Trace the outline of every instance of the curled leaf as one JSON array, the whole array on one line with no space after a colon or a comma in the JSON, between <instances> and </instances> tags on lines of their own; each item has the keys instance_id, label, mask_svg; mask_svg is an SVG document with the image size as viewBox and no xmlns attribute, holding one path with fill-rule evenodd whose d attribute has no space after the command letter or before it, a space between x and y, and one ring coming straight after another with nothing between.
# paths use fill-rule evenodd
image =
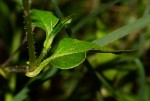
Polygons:
<instances>
[{"instance_id":1,"label":"curled leaf","mask_svg":"<svg viewBox=\"0 0 150 101\"><path fill-rule=\"evenodd\" d=\"M51 39L53 28L55 27L59 20L52 12L39 10L35 9L34 8L31 12L31 14L32 24L37 27L41 28L46 31L46 39L43 46L47 48L48 49L49 48L51 44L53 39Z\"/></svg>"}]
</instances>

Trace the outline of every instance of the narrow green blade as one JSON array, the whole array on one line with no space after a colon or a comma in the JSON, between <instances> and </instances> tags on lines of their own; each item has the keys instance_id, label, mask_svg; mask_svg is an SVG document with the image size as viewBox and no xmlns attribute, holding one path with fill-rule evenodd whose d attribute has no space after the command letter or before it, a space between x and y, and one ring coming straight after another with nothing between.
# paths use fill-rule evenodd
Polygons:
<instances>
[{"instance_id":1,"label":"narrow green blade","mask_svg":"<svg viewBox=\"0 0 150 101\"><path fill-rule=\"evenodd\" d=\"M112 42L125 36L138 29L140 29L148 25L149 23L150 25L150 15L146 16L145 16L132 23L125 26L116 30L109 34L101 38L94 40L93 43L95 43L99 45L99 46L103 46L108 44Z\"/></svg>"}]
</instances>

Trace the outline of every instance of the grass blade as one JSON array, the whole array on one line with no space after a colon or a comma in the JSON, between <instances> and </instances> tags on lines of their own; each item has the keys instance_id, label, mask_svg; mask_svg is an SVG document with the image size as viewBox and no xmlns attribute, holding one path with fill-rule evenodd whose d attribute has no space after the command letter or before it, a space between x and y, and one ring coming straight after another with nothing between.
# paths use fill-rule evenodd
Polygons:
<instances>
[{"instance_id":1,"label":"grass blade","mask_svg":"<svg viewBox=\"0 0 150 101\"><path fill-rule=\"evenodd\" d=\"M28 95L27 94L30 90L29 91L28 87L24 87L21 91L22 92L20 92L15 96L13 100L16 101L22 101L26 99Z\"/></svg>"},{"instance_id":2,"label":"grass blade","mask_svg":"<svg viewBox=\"0 0 150 101\"><path fill-rule=\"evenodd\" d=\"M148 16L145 16L132 23L125 26L116 30L109 34L101 38L94 40L93 43L95 43L99 45L99 46L103 46L112 42L129 34L134 31L138 29L140 29L144 27L150 23L150 15L146 15Z\"/></svg>"},{"instance_id":3,"label":"grass blade","mask_svg":"<svg viewBox=\"0 0 150 101\"><path fill-rule=\"evenodd\" d=\"M145 94L146 96L145 91L145 86L146 88L145 81L145 73L143 65L139 59L135 59L135 62L138 68L139 82L139 93L138 91L139 97L139 101L145 101Z\"/></svg>"}]
</instances>

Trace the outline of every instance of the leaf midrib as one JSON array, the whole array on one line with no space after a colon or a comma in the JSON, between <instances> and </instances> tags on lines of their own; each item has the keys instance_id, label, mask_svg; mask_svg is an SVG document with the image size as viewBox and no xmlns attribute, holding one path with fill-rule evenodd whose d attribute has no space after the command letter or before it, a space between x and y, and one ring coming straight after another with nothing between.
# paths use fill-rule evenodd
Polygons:
<instances>
[{"instance_id":1,"label":"leaf midrib","mask_svg":"<svg viewBox=\"0 0 150 101\"><path fill-rule=\"evenodd\" d=\"M42 17L38 14L39 19L41 19L41 20L44 25L46 29L47 34L46 32L47 36L48 34L48 33L52 32L48 30L48 26L47 28L45 22L44 24L44 19L42 19ZM52 22L51 21L51 23L52 23Z\"/></svg>"}]
</instances>

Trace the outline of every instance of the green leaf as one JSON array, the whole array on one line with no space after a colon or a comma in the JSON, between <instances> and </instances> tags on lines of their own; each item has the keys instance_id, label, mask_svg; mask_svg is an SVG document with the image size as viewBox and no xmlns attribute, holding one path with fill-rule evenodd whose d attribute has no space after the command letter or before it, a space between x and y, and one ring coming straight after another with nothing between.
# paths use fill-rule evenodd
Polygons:
<instances>
[{"instance_id":1,"label":"green leaf","mask_svg":"<svg viewBox=\"0 0 150 101\"><path fill-rule=\"evenodd\" d=\"M76 39L66 38L65 38L59 43L58 47L55 52L52 56L51 58L52 60L50 63L55 66L62 69L69 69L77 66L81 63L83 62L86 57L86 52L103 53L110 53L119 54L128 52L132 52L132 50L122 50L118 51L120 50L115 51L117 50L107 49L103 48L94 43L84 41L80 41Z\"/></svg>"},{"instance_id":2,"label":"green leaf","mask_svg":"<svg viewBox=\"0 0 150 101\"><path fill-rule=\"evenodd\" d=\"M54 16L52 12L39 10L33 9L31 13L31 18L33 22L33 25L37 27L41 28L46 31L46 39L44 43L44 47L49 48L52 42L53 38L51 39L53 33L52 32L54 27L55 27L59 20L56 16Z\"/></svg>"},{"instance_id":3,"label":"green leaf","mask_svg":"<svg viewBox=\"0 0 150 101\"><path fill-rule=\"evenodd\" d=\"M88 42L84 41L80 41L76 39L66 38L64 39L59 43L58 47L55 52L52 56L51 58L52 58L51 64L59 68L64 69L69 69L77 66L81 63L83 62L86 57L86 52L92 49L96 48L100 48L99 46L93 43Z\"/></svg>"},{"instance_id":4,"label":"green leaf","mask_svg":"<svg viewBox=\"0 0 150 101\"><path fill-rule=\"evenodd\" d=\"M39 66L33 71L28 71L26 74L26 76L31 77L33 77L37 75L46 65L50 63L55 66L61 69L69 69L77 66L81 63L83 62L86 57L86 52L90 50L95 48L99 48L99 46L93 43L88 42L84 41L80 41L76 39L67 38L63 38L65 39L61 40L56 50L52 56L48 58L41 62Z\"/></svg>"},{"instance_id":5,"label":"green leaf","mask_svg":"<svg viewBox=\"0 0 150 101\"><path fill-rule=\"evenodd\" d=\"M43 50L46 51L50 48L54 38L59 31L61 31L61 30L65 25L70 23L72 19L70 18L73 16L69 16L64 18L58 23L59 19L55 16L54 16L52 12L39 10L33 9L31 13L31 18L33 22L33 25L37 27L39 27L46 31L46 40L44 41L44 45L43 45L45 49Z\"/></svg>"},{"instance_id":6,"label":"green leaf","mask_svg":"<svg viewBox=\"0 0 150 101\"><path fill-rule=\"evenodd\" d=\"M69 69L77 66L83 62L85 60L86 56L86 52L89 51L94 50L94 52L101 53L116 53L114 54L119 53L129 52L125 50L126 51L118 51L108 50L101 47L94 43L84 41L80 41L76 39L67 38L63 38L65 39L61 40L56 50L53 55L41 62L39 66L33 71L28 71L26 74L26 76L31 77L33 77L37 75L44 67L50 63L51 64L56 67L60 68L61 69Z\"/></svg>"},{"instance_id":7,"label":"green leaf","mask_svg":"<svg viewBox=\"0 0 150 101\"><path fill-rule=\"evenodd\" d=\"M67 38L63 38L65 39L61 40L56 50L53 55L41 62L37 68L33 71L28 71L26 74L26 76L31 77L33 77L40 73L40 72L44 67L50 63L51 64L56 67L60 68L61 69L70 69L75 67L82 63L85 60L86 56L86 52L90 51L94 51L96 53L112 53L116 54L118 53L131 52L129 51L123 50L119 51L109 50L101 47L94 43L83 41L82 41L75 39Z\"/></svg>"},{"instance_id":8,"label":"green leaf","mask_svg":"<svg viewBox=\"0 0 150 101\"><path fill-rule=\"evenodd\" d=\"M53 53L53 58L61 57L61 56L77 53L86 52L90 50L90 49L99 48L101 48L99 46L95 44L90 42L82 41L75 39L67 38L63 38L65 39L61 40L54 54Z\"/></svg>"},{"instance_id":9,"label":"green leaf","mask_svg":"<svg viewBox=\"0 0 150 101\"><path fill-rule=\"evenodd\" d=\"M52 65L57 67L61 69L70 69L77 66L82 63L85 59L86 58L86 54L84 53L73 53L75 54L71 54L63 56L56 58L50 62Z\"/></svg>"},{"instance_id":10,"label":"green leaf","mask_svg":"<svg viewBox=\"0 0 150 101\"><path fill-rule=\"evenodd\" d=\"M94 40L93 43L95 43L99 45L99 46L103 46L108 44L112 42L125 36L136 30L144 27L149 24L150 24L150 15L146 15L148 16L145 16L132 23L120 28L105 36L101 38Z\"/></svg>"},{"instance_id":11,"label":"green leaf","mask_svg":"<svg viewBox=\"0 0 150 101\"><path fill-rule=\"evenodd\" d=\"M59 19L55 16L54 16L52 12L39 10L33 9L31 13L31 18L33 21L33 25L36 25L34 26L39 27L46 31L47 36L49 36L49 35L52 31L56 24L58 23Z\"/></svg>"}]
</instances>

